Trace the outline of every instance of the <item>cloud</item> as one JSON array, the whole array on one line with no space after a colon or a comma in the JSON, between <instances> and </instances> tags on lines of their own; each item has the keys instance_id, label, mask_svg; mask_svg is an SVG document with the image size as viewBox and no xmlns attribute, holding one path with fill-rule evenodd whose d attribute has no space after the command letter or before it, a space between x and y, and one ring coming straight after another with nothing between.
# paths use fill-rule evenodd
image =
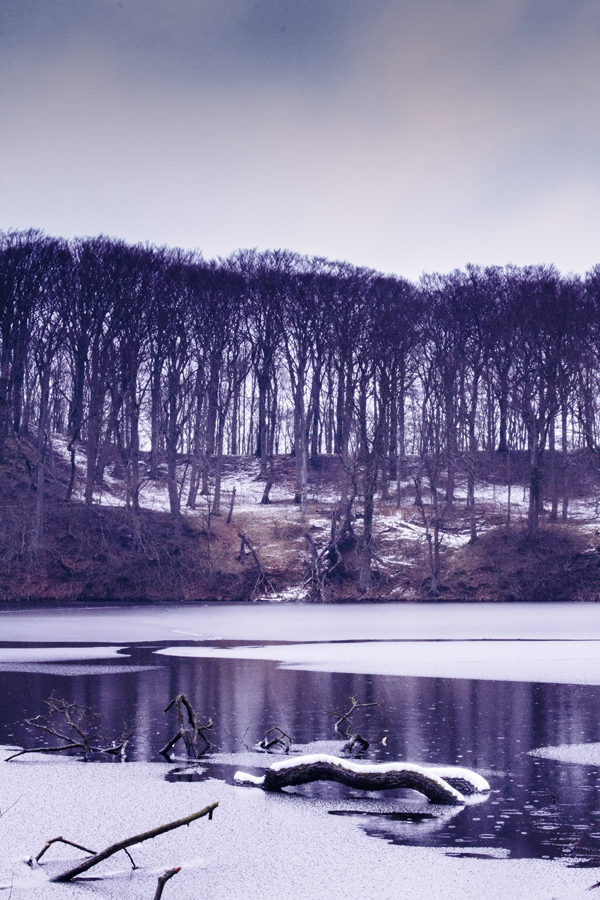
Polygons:
<instances>
[{"instance_id":1,"label":"cloud","mask_svg":"<svg viewBox=\"0 0 600 900\"><path fill-rule=\"evenodd\" d=\"M58 13L74 10L63 37L43 36L42 5L33 3L35 23L29 22L4 65L3 170L0 174L3 226L40 226L57 235L108 233L129 239L202 247L207 255L226 254L242 246L285 247L417 276L423 270L448 269L468 262L554 262L566 268L587 268L597 261L600 231L597 213L600 136L600 8L589 0L573 0L566 12L563 3L424 0L370 5L336 2L329 4L264 2L203 3L180 0L174 6L156 1L91 4L96 17L80 18L83 5L57 0ZM32 55L34 45L42 40L46 52Z\"/></svg>"}]
</instances>

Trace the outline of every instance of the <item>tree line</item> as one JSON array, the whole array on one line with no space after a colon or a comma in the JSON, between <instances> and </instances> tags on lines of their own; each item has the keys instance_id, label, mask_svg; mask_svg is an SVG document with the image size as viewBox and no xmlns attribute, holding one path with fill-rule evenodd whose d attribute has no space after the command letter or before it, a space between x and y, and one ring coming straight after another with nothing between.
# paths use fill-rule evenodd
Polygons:
<instances>
[{"instance_id":1,"label":"tree line","mask_svg":"<svg viewBox=\"0 0 600 900\"><path fill-rule=\"evenodd\" d=\"M527 454L530 534L535 535L549 478L550 518L567 517L568 500L563 477L569 451L584 448L597 455L600 445L600 265L583 276L561 274L552 266L468 266L447 274L426 274L417 282L344 263L282 251L239 251L227 258L207 261L196 252L127 243L104 236L66 241L36 231L0 233L0 464L7 437L29 437L36 447L31 477L37 492L33 547L42 541L46 471L53 432L67 437L71 470L65 500L81 481L84 503L91 505L110 449L118 454L125 483L125 501L135 523L142 483L166 471L171 516L178 521L183 504L195 509L199 495L210 495L212 515L220 514L223 456L256 456L267 502L277 454L295 455L295 500L306 515L309 463L322 454L337 454L344 472L340 501L340 533L358 494L364 503L364 581L368 582L375 493L399 490L409 458L419 460L413 472L415 491L435 554L437 526L455 497L457 476L465 479L474 538L476 461L480 451Z\"/></svg>"}]
</instances>

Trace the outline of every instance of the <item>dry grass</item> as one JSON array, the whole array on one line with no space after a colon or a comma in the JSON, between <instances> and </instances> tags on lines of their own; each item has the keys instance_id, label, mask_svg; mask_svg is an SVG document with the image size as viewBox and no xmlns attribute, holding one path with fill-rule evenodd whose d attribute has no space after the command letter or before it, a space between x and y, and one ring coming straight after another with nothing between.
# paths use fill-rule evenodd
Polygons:
<instances>
[{"instance_id":1,"label":"dry grass","mask_svg":"<svg viewBox=\"0 0 600 900\"><path fill-rule=\"evenodd\" d=\"M446 580L449 590L470 599L505 601L533 601L600 600L600 554L586 534L572 525L555 524L543 527L536 542L532 543L521 528L495 528L480 537L475 544L466 546L455 554L448 568Z\"/></svg>"}]
</instances>

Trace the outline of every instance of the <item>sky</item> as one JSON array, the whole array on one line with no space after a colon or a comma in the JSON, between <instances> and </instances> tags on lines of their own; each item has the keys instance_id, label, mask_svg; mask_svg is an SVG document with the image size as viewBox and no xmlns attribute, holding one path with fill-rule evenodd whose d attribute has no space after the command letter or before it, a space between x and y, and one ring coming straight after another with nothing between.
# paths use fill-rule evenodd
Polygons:
<instances>
[{"instance_id":1,"label":"sky","mask_svg":"<svg viewBox=\"0 0 600 900\"><path fill-rule=\"evenodd\" d=\"M553 263L563 271L585 272L600 261L600 0L0 0L0 230L36 228L65 237L104 234L129 241L200 249L208 259L242 248L284 248L416 278L423 272L444 272L466 265Z\"/></svg>"}]
</instances>

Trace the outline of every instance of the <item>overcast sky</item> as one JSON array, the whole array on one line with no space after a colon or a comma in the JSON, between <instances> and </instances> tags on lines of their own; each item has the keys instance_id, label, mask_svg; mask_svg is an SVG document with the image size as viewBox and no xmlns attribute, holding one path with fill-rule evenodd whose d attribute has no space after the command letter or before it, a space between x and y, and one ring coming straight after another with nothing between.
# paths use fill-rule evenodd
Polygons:
<instances>
[{"instance_id":1,"label":"overcast sky","mask_svg":"<svg viewBox=\"0 0 600 900\"><path fill-rule=\"evenodd\" d=\"M200 248L208 258L246 247L285 248L368 266L414 278L424 271L447 271L468 263L554 263L563 270L584 271L600 261L600 0L0 0L0 229L36 227L60 236L105 234L130 240Z\"/></svg>"}]
</instances>

